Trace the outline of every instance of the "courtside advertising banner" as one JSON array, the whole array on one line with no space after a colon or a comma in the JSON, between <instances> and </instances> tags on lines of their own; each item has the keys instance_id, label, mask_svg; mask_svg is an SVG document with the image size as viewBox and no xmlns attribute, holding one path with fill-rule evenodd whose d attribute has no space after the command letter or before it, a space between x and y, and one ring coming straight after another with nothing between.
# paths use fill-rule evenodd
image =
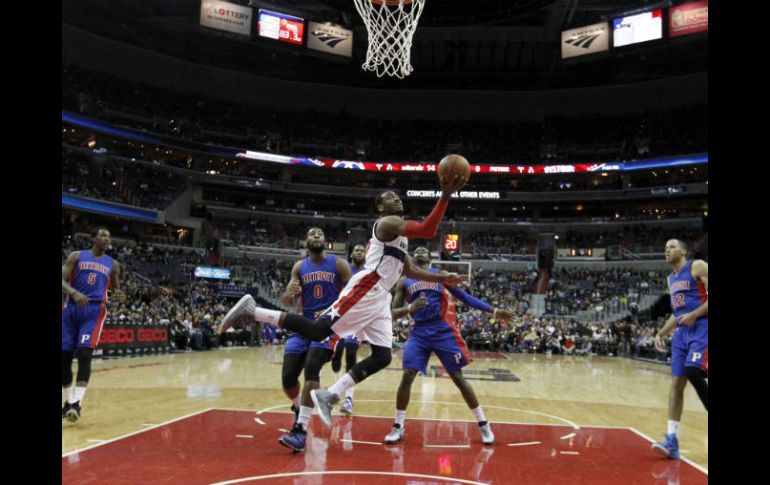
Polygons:
<instances>
[{"instance_id":1,"label":"courtside advertising banner","mask_svg":"<svg viewBox=\"0 0 770 485\"><path fill-rule=\"evenodd\" d=\"M332 54L348 57L352 57L353 31L332 23L320 23L308 21L308 40L307 47L311 49Z\"/></svg>"},{"instance_id":2,"label":"courtside advertising banner","mask_svg":"<svg viewBox=\"0 0 770 485\"><path fill-rule=\"evenodd\" d=\"M141 348L162 348L168 346L168 324L159 324L147 325L118 323L114 320L109 323L105 323L98 340L97 349L109 350L110 349L124 349L122 350Z\"/></svg>"},{"instance_id":3,"label":"courtside advertising banner","mask_svg":"<svg viewBox=\"0 0 770 485\"><path fill-rule=\"evenodd\" d=\"M598 23L564 31L561 34L561 53L562 59L608 51L609 47L609 28L606 22Z\"/></svg>"},{"instance_id":4,"label":"courtside advertising banner","mask_svg":"<svg viewBox=\"0 0 770 485\"><path fill-rule=\"evenodd\" d=\"M202 0L200 15L200 25L202 26L248 36L251 34L252 12L251 8L222 1L214 0Z\"/></svg>"},{"instance_id":5,"label":"courtside advertising banner","mask_svg":"<svg viewBox=\"0 0 770 485\"><path fill-rule=\"evenodd\" d=\"M669 25L670 36L674 37L708 31L708 1L699 1L670 8Z\"/></svg>"}]
</instances>

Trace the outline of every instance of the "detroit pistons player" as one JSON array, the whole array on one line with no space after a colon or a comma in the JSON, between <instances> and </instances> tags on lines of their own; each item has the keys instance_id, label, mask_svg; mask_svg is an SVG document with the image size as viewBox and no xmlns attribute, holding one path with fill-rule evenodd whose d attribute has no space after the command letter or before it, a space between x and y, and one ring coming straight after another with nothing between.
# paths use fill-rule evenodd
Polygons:
<instances>
[{"instance_id":1,"label":"detroit pistons player","mask_svg":"<svg viewBox=\"0 0 770 485\"><path fill-rule=\"evenodd\" d=\"M397 392L396 411L396 421L385 440L385 444L394 444L402 441L404 436L404 422L409 401L412 383L418 371L425 374L431 353L435 353L459 390L477 421L484 444L494 444L494 435L470 383L463 377L461 369L471 362L469 351L457 328L454 297L474 308L488 312L503 321L510 319L510 313L475 298L459 288L444 288L441 283L422 281L403 276L396 285L392 314L395 320L410 314L415 323L410 332L404 350L402 379ZM414 250L413 259L415 265L425 270L440 274L439 268L430 269L430 254L427 248L419 247ZM403 306L405 298L409 301L409 305Z\"/></svg>"},{"instance_id":2,"label":"detroit pistons player","mask_svg":"<svg viewBox=\"0 0 770 485\"><path fill-rule=\"evenodd\" d=\"M91 232L92 246L90 250L73 251L66 260L62 268L62 291L67 297L62 308L62 388L65 402L62 411L62 421L76 422L80 417L81 405L91 373L91 362L93 351L98 341L106 315L107 290L111 287L113 300L120 302L125 302L125 295L119 288L120 265L105 253L111 242L111 236L107 227L98 227ZM73 357L77 358L78 366L76 385L72 387L72 365Z\"/></svg>"},{"instance_id":3,"label":"detroit pistons player","mask_svg":"<svg viewBox=\"0 0 770 485\"><path fill-rule=\"evenodd\" d=\"M385 191L377 197L375 203L380 218L375 222L366 252L365 269L355 274L331 307L314 321L295 314L255 307L253 300L241 301L226 315L224 325L229 318L238 319L245 314L252 314L256 320L276 325L316 341L320 341L333 334L344 336L355 335L361 340L368 340L372 354L359 362L328 389L319 388L310 393L320 419L327 427L331 427L331 409L349 388L389 365L391 359L392 337L392 319L390 309L391 296L390 292L402 273L412 278L442 283L452 287L461 281L455 273L437 274L426 271L413 265L408 254L408 238L433 239L436 234L452 193L460 189L467 180L456 175L448 181L440 179L442 194L434 209L422 222L406 221L401 217L404 209L401 199L392 191Z\"/></svg>"},{"instance_id":4,"label":"detroit pistons player","mask_svg":"<svg viewBox=\"0 0 770 485\"><path fill-rule=\"evenodd\" d=\"M326 242L323 229L314 227L307 231L306 244L308 251L308 257L296 262L291 271L291 278L281 302L288 307L292 307L295 297L300 296L302 314L309 319L315 318L316 314L327 308L338 298L341 289L351 278L351 271L347 261L325 251ZM284 391L298 409L297 418L291 431L279 438L279 444L298 452L304 450L308 426L311 418L313 405L310 395L310 391L319 387L321 368L332 357L337 340L336 336L330 337L321 342L314 342L297 334L292 334L287 341L282 370L282 383ZM304 367L304 381L300 401L298 378Z\"/></svg>"},{"instance_id":5,"label":"detroit pistons player","mask_svg":"<svg viewBox=\"0 0 770 485\"><path fill-rule=\"evenodd\" d=\"M671 300L672 315L664 326L656 335L655 345L658 350L665 351L665 346L662 339L673 331L671 350L672 381L669 393L668 420L668 430L663 441L654 443L652 447L653 451L662 456L669 458L680 458L678 439L684 396L684 390L688 381L692 384L708 412L708 385L706 381L708 374L708 264L701 259L686 260L687 247L681 240L671 239L665 244L665 258L673 270L667 279Z\"/></svg>"}]
</instances>

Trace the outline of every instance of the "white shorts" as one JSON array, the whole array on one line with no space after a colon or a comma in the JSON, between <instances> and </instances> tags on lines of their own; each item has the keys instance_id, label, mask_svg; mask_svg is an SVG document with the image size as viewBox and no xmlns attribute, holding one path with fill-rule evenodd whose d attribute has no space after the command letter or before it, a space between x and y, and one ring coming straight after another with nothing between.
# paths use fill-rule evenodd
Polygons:
<instances>
[{"instance_id":1,"label":"white shorts","mask_svg":"<svg viewBox=\"0 0 770 485\"><path fill-rule=\"evenodd\" d=\"M392 295L378 284L380 277L376 272L356 274L345 287L338 298L331 307L332 330L341 337L355 336L361 341L365 340L374 345L392 348L393 335L392 330L392 320L390 306Z\"/></svg>"}]
</instances>

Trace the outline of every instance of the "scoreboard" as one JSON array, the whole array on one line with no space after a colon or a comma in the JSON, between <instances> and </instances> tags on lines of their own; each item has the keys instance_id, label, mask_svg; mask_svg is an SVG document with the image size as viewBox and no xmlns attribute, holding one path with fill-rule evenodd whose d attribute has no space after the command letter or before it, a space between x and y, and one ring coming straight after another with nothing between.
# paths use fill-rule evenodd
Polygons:
<instances>
[{"instance_id":1,"label":"scoreboard","mask_svg":"<svg viewBox=\"0 0 770 485\"><path fill-rule=\"evenodd\" d=\"M442 247L446 252L451 253L462 253L461 239L459 234L444 234L443 242Z\"/></svg>"}]
</instances>

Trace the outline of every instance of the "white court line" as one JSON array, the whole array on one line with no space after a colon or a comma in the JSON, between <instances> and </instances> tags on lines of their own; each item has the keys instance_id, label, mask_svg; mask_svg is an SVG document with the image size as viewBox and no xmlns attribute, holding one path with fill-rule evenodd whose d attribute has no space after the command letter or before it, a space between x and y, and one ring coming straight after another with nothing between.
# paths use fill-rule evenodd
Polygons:
<instances>
[{"instance_id":1,"label":"white court line","mask_svg":"<svg viewBox=\"0 0 770 485\"><path fill-rule=\"evenodd\" d=\"M152 423L143 423L139 425L147 427L154 426L158 426L158 424Z\"/></svg>"},{"instance_id":2,"label":"white court line","mask_svg":"<svg viewBox=\"0 0 770 485\"><path fill-rule=\"evenodd\" d=\"M100 443L105 443L106 441L107 440L93 439L88 439L85 441L89 442Z\"/></svg>"},{"instance_id":3,"label":"white court line","mask_svg":"<svg viewBox=\"0 0 770 485\"><path fill-rule=\"evenodd\" d=\"M254 418L254 421L261 425L266 425L266 423L259 418Z\"/></svg>"},{"instance_id":4,"label":"white court line","mask_svg":"<svg viewBox=\"0 0 770 485\"><path fill-rule=\"evenodd\" d=\"M424 447L439 448L470 448L470 445L439 445L425 444Z\"/></svg>"},{"instance_id":5,"label":"white court line","mask_svg":"<svg viewBox=\"0 0 770 485\"><path fill-rule=\"evenodd\" d=\"M374 442L362 441L346 439L342 439L339 441L354 443L370 444L375 445L382 445L382 443Z\"/></svg>"},{"instance_id":6,"label":"white court line","mask_svg":"<svg viewBox=\"0 0 770 485\"><path fill-rule=\"evenodd\" d=\"M543 443L540 441L537 441L533 442L513 443L508 444L506 445L510 447L515 446L525 446L541 444Z\"/></svg>"},{"instance_id":7,"label":"white court line","mask_svg":"<svg viewBox=\"0 0 770 485\"><path fill-rule=\"evenodd\" d=\"M285 433L289 433L289 430L281 428L278 428L278 431Z\"/></svg>"},{"instance_id":8,"label":"white court line","mask_svg":"<svg viewBox=\"0 0 770 485\"><path fill-rule=\"evenodd\" d=\"M565 418L535 411L524 409L490 405L483 405L487 409L500 409L510 411L517 411L544 416L566 423L576 430L580 429L579 425ZM458 405L467 406L467 403L432 401L412 401L413 403L428 404ZM268 407L255 412L258 415L271 410L285 407L285 404ZM491 421L506 424L522 424L533 425L554 426L556 425L550 424L518 423L513 422ZM380 402L393 403L393 400L364 400L362 399L355 402ZM219 410L228 410L254 412L250 410L236 408L215 408ZM384 418L381 416L355 415L361 417ZM419 419L441 421L446 421L445 419L415 418ZM459 422L477 422L470 420L452 420ZM626 429L626 427L619 427L622 429ZM609 428L605 426L600 427Z\"/></svg>"},{"instance_id":9,"label":"white court line","mask_svg":"<svg viewBox=\"0 0 770 485\"><path fill-rule=\"evenodd\" d=\"M275 478L320 475L367 475L390 476L398 476L414 478L425 478L435 480L472 485L486 485L480 482L456 478L421 474L397 472L381 472L345 470L347 471L321 471L301 472L283 473L268 475L246 477L210 484L213 485L232 485L252 481L263 480Z\"/></svg>"},{"instance_id":10,"label":"white court line","mask_svg":"<svg viewBox=\"0 0 770 485\"><path fill-rule=\"evenodd\" d=\"M236 434L238 435L234 435L238 438L248 438L250 439L254 437L253 435L244 435Z\"/></svg>"},{"instance_id":11,"label":"white court line","mask_svg":"<svg viewBox=\"0 0 770 485\"><path fill-rule=\"evenodd\" d=\"M111 443L128 437L148 431L155 428L170 424L174 422L189 418L190 417L208 412L212 410L212 408L206 408L206 409L194 412L187 415L164 422L157 425L123 435L112 439L106 440L104 442L72 451L62 455L63 458L75 454L100 446L104 444Z\"/></svg>"},{"instance_id":12,"label":"white court line","mask_svg":"<svg viewBox=\"0 0 770 485\"><path fill-rule=\"evenodd\" d=\"M536 426L563 427L567 425L555 424L505 421L494 420L489 423ZM610 429L628 429L627 426L584 425L575 425L579 429L587 428ZM214 410L244 412L254 413L253 409L218 407L213 409ZM284 404L263 409L257 413L268 412L279 414L294 414L289 411L267 411L269 410L284 407ZM357 414L350 417L358 417L380 419L393 419L392 417ZM447 419L418 417L416 418L405 418L409 420L442 421L446 423ZM453 419L452 422L478 423L476 420L460 419ZM366 400L360 399L355 402L392 402L392 400ZM518 410L515 408L507 408L496 406L501 409ZM413 403L419 404L423 401L409 401ZM465 403L450 403L460 405ZM563 418L553 417L555 418L567 420ZM575 424L570 421L570 425ZM490 406L484 406L485 408Z\"/></svg>"},{"instance_id":13,"label":"white court line","mask_svg":"<svg viewBox=\"0 0 770 485\"><path fill-rule=\"evenodd\" d=\"M700 471L708 475L708 470L694 462L684 457L680 457L681 460L689 464ZM654 444L655 440L641 432L632 427L628 427L628 429L636 434Z\"/></svg>"},{"instance_id":14,"label":"white court line","mask_svg":"<svg viewBox=\"0 0 770 485\"><path fill-rule=\"evenodd\" d=\"M577 435L574 432L569 434L568 434L559 438L562 440L564 440L569 439Z\"/></svg>"},{"instance_id":15,"label":"white court line","mask_svg":"<svg viewBox=\"0 0 770 485\"><path fill-rule=\"evenodd\" d=\"M560 454L569 455L579 455L579 452L561 451L560 450Z\"/></svg>"}]
</instances>

